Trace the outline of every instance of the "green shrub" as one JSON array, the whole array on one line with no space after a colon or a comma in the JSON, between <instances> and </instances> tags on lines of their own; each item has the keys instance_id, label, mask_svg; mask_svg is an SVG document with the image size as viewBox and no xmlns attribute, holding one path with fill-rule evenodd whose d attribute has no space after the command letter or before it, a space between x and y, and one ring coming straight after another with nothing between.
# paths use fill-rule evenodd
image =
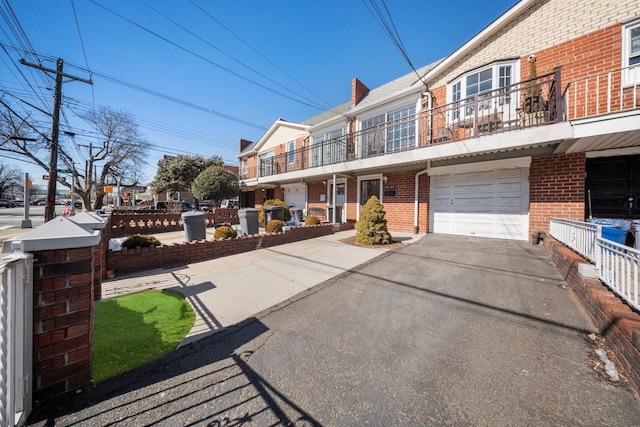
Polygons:
<instances>
[{"instance_id":1,"label":"green shrub","mask_svg":"<svg viewBox=\"0 0 640 427\"><path fill-rule=\"evenodd\" d=\"M214 236L215 239L236 238L237 236L237 231L233 228L230 226L222 226L215 229Z\"/></svg>"},{"instance_id":2,"label":"green shrub","mask_svg":"<svg viewBox=\"0 0 640 427\"><path fill-rule=\"evenodd\" d=\"M153 235L134 234L129 236L122 242L121 247L130 249L138 247L143 247L160 246L161 244Z\"/></svg>"},{"instance_id":3,"label":"green shrub","mask_svg":"<svg viewBox=\"0 0 640 427\"><path fill-rule=\"evenodd\" d=\"M313 215L310 215L306 217L305 221L305 225L316 225L320 224L320 221L318 217Z\"/></svg>"},{"instance_id":4,"label":"green shrub","mask_svg":"<svg viewBox=\"0 0 640 427\"><path fill-rule=\"evenodd\" d=\"M377 197L372 196L362 208L359 219L355 224L356 234L355 238L359 243L368 245L381 244L388 244L392 242L392 238L387 229L387 221L385 218L385 213L382 205Z\"/></svg>"},{"instance_id":5,"label":"green shrub","mask_svg":"<svg viewBox=\"0 0 640 427\"><path fill-rule=\"evenodd\" d=\"M275 219L276 220L272 220L266 225L265 230L268 233L279 233L283 231L283 221Z\"/></svg>"},{"instance_id":6,"label":"green shrub","mask_svg":"<svg viewBox=\"0 0 640 427\"><path fill-rule=\"evenodd\" d=\"M285 222L291 220L291 216L288 204L278 199L270 199L263 202L263 206L282 206L284 210L283 213L283 221ZM257 209L259 210L258 218L258 224L265 224L265 219L264 210L262 206Z\"/></svg>"}]
</instances>

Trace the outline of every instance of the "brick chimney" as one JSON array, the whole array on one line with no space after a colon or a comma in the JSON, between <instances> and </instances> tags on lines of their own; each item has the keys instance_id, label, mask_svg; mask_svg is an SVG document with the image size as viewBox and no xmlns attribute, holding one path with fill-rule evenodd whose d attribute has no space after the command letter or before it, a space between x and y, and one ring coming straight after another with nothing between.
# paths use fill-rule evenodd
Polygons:
<instances>
[{"instance_id":1,"label":"brick chimney","mask_svg":"<svg viewBox=\"0 0 640 427\"><path fill-rule=\"evenodd\" d=\"M352 90L351 105L354 106L358 104L364 97L369 92L369 88L356 78L353 78L352 83Z\"/></svg>"},{"instance_id":2,"label":"brick chimney","mask_svg":"<svg viewBox=\"0 0 640 427\"><path fill-rule=\"evenodd\" d=\"M248 140L242 139L240 139L239 151L240 153L244 151L246 148L247 147L253 143L253 142Z\"/></svg>"}]
</instances>

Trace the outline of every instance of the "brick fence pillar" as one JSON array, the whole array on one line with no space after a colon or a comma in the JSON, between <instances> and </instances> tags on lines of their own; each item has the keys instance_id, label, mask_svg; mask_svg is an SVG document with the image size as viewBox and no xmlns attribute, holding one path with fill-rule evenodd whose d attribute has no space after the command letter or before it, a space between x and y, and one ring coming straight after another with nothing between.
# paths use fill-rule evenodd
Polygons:
<instances>
[{"instance_id":1,"label":"brick fence pillar","mask_svg":"<svg viewBox=\"0 0 640 427\"><path fill-rule=\"evenodd\" d=\"M106 230L107 219L95 213L84 212L77 215L68 217L69 220L90 230L105 230L101 232L101 240L99 245L94 246L94 253L93 257L94 269L94 287L93 292L95 302L96 301L100 300L102 291L101 287L102 283L103 275L106 270L106 252L108 248L109 240Z\"/></svg>"},{"instance_id":2,"label":"brick fence pillar","mask_svg":"<svg viewBox=\"0 0 640 427\"><path fill-rule=\"evenodd\" d=\"M92 340L94 276L94 258L96 247L100 245L100 231L85 228L64 217L58 217L25 234L5 243L4 252L14 244L19 244L22 250L33 254L33 398L37 401L47 400L91 383Z\"/></svg>"}]
</instances>

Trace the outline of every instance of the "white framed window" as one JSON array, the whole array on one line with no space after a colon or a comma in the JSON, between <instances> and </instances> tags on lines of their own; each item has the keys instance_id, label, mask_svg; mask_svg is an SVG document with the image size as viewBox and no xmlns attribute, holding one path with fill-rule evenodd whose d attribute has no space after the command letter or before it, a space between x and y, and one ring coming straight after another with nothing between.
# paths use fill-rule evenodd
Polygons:
<instances>
[{"instance_id":1,"label":"white framed window","mask_svg":"<svg viewBox=\"0 0 640 427\"><path fill-rule=\"evenodd\" d=\"M365 119L361 121L360 126L361 131L358 140L359 149L361 157L367 157L377 155L381 153L407 149L415 146L416 142L416 122L415 118L416 110L416 104L411 106L393 110L383 114L379 114Z\"/></svg>"},{"instance_id":2,"label":"white framed window","mask_svg":"<svg viewBox=\"0 0 640 427\"><path fill-rule=\"evenodd\" d=\"M312 167L338 163L346 160L346 153L347 149L346 144L346 137L347 132L346 128L339 128L324 133L313 135L313 142L310 147L310 158Z\"/></svg>"},{"instance_id":3,"label":"white framed window","mask_svg":"<svg viewBox=\"0 0 640 427\"><path fill-rule=\"evenodd\" d=\"M507 92L506 88L515 82L514 77L518 75L518 60L504 62L497 62L488 66L466 73L448 84L447 91L447 103L460 103L459 107L450 109L449 121L468 119L475 114L475 105L478 104L478 114L487 114L497 107L502 111L505 105L511 105L514 97ZM506 94L497 97L495 91L501 90Z\"/></svg>"},{"instance_id":4,"label":"white framed window","mask_svg":"<svg viewBox=\"0 0 640 427\"><path fill-rule=\"evenodd\" d=\"M287 148L287 164L291 164L295 163L295 141L289 141L286 146Z\"/></svg>"},{"instance_id":5,"label":"white framed window","mask_svg":"<svg viewBox=\"0 0 640 427\"><path fill-rule=\"evenodd\" d=\"M416 122L415 118L416 108L414 104L413 106L392 112L387 114L387 121L389 124L387 128L386 152L402 150L415 146L416 138Z\"/></svg>"},{"instance_id":6,"label":"white framed window","mask_svg":"<svg viewBox=\"0 0 640 427\"><path fill-rule=\"evenodd\" d=\"M622 31L622 46L623 50L622 55L623 61L622 68L625 69L623 76L623 85L631 85L640 83L640 19L637 19L623 26Z\"/></svg>"},{"instance_id":7,"label":"white framed window","mask_svg":"<svg viewBox=\"0 0 640 427\"><path fill-rule=\"evenodd\" d=\"M242 176L246 176L248 172L248 162L247 158L242 158L241 163L241 172Z\"/></svg>"}]
</instances>

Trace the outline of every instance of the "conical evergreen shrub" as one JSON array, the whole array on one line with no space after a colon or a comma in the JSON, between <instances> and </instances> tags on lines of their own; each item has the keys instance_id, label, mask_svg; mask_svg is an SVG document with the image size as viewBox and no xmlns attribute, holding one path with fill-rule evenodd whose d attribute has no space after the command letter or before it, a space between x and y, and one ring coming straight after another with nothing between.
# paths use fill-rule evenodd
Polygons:
<instances>
[{"instance_id":1,"label":"conical evergreen shrub","mask_svg":"<svg viewBox=\"0 0 640 427\"><path fill-rule=\"evenodd\" d=\"M370 245L379 244L388 244L392 242L392 238L387 229L387 221L385 218L385 213L382 205L376 196L372 196L362 208L359 219L355 224L356 232L356 241L362 244Z\"/></svg>"}]
</instances>

